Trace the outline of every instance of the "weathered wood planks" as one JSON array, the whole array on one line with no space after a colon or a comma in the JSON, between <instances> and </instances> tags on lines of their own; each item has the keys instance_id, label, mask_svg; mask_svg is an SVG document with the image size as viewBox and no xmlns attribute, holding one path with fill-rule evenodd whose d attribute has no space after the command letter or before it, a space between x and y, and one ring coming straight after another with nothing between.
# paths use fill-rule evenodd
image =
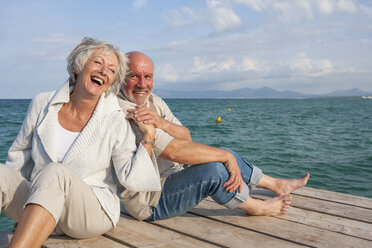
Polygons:
<instances>
[{"instance_id":1,"label":"weathered wood planks","mask_svg":"<svg viewBox=\"0 0 372 248\"><path fill-rule=\"evenodd\" d=\"M72 239L66 236L52 236L44 243L43 247L60 248L79 248L83 247L96 248L126 248L130 247L114 241L110 239L100 236L94 238L81 240L76 239Z\"/></svg>"},{"instance_id":2,"label":"weathered wood planks","mask_svg":"<svg viewBox=\"0 0 372 248\"><path fill-rule=\"evenodd\" d=\"M138 221L126 215L122 215L117 227L105 234L105 237L111 238L118 241L131 245L135 247L179 247L217 247L206 243L194 238L192 238L186 235L163 228L151 222ZM170 219L171 222L174 219Z\"/></svg>"},{"instance_id":3,"label":"weathered wood planks","mask_svg":"<svg viewBox=\"0 0 372 248\"><path fill-rule=\"evenodd\" d=\"M206 217L240 227L266 234L266 235L285 240L309 247L342 247L341 245L348 247L369 247L365 245L371 244L371 241L347 235L323 228L319 228L301 223L301 221L297 222L282 218L272 217L268 217L246 216L244 212L238 209L232 210L228 210L213 202L209 201L203 201L199 206L190 211L202 217ZM290 209L288 214L290 214L294 208Z\"/></svg>"},{"instance_id":4,"label":"weathered wood planks","mask_svg":"<svg viewBox=\"0 0 372 248\"><path fill-rule=\"evenodd\" d=\"M363 197L346 194L318 189L307 187L303 187L305 188L298 189L292 194L295 195L300 195L305 196L309 198L311 197L317 199L336 202L345 205L357 206L358 207L370 209L372 210L372 199Z\"/></svg>"},{"instance_id":5,"label":"weathered wood planks","mask_svg":"<svg viewBox=\"0 0 372 248\"><path fill-rule=\"evenodd\" d=\"M162 247L271 247L372 247L372 199L310 188L303 188L293 193L292 206L286 215L275 217L267 217L247 216L244 211L237 209L231 210L217 204L210 198L205 199L202 203L184 215L170 219L152 222L137 221L123 213L117 226L107 233L93 239L81 240L72 239L65 236L57 236L51 237L44 243L44 247L52 248L71 247ZM273 192L258 189L252 191L254 197L264 200L269 196L273 196ZM0 232L0 248L7 247L6 243L12 235L8 232Z\"/></svg>"},{"instance_id":6,"label":"weathered wood planks","mask_svg":"<svg viewBox=\"0 0 372 248\"><path fill-rule=\"evenodd\" d=\"M252 247L262 247L262 242L266 243L263 247L298 247L291 242L273 237L251 230L231 225L233 223L218 222L208 218L201 218L197 215L187 213L182 216L166 220L157 221L156 224L163 227L200 238L207 242L214 244L221 247L242 247L242 244L248 244Z\"/></svg>"}]
</instances>

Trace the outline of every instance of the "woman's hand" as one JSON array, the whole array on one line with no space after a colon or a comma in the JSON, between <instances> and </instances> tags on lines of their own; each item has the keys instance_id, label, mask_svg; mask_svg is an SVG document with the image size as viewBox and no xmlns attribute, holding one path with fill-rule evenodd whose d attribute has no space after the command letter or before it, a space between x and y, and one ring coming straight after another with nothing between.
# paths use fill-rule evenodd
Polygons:
<instances>
[{"instance_id":1,"label":"woman's hand","mask_svg":"<svg viewBox=\"0 0 372 248\"><path fill-rule=\"evenodd\" d=\"M149 141L153 141L155 139L155 135L156 131L154 126L152 125L148 125L143 123L143 122L135 120L137 124L144 136L143 135L143 140Z\"/></svg>"},{"instance_id":2,"label":"woman's hand","mask_svg":"<svg viewBox=\"0 0 372 248\"><path fill-rule=\"evenodd\" d=\"M230 175L229 180L224 183L223 186L226 187L226 191L232 192L236 190L239 187L238 192L241 192L243 188L243 180L241 176L241 172L236 160L234 156L230 153L228 153L232 156L229 156L229 158L224 164Z\"/></svg>"},{"instance_id":3,"label":"woman's hand","mask_svg":"<svg viewBox=\"0 0 372 248\"><path fill-rule=\"evenodd\" d=\"M155 126L155 128L158 128L163 129L164 123L164 119L158 115L158 114L154 109L147 107L144 105L139 105L141 106L137 106L136 109L129 109L128 111L129 113L133 113L135 117L138 122L142 122L149 125L150 124Z\"/></svg>"},{"instance_id":4,"label":"woman's hand","mask_svg":"<svg viewBox=\"0 0 372 248\"><path fill-rule=\"evenodd\" d=\"M134 113L136 112L129 112L129 113L126 118L126 119L130 119L134 120L140 129L143 134L144 134L144 138L143 139L147 141L153 141L155 137L156 129L155 131L155 126L151 124L146 124L138 118L140 116L137 114ZM139 108L141 108L141 106L136 107Z\"/></svg>"}]
</instances>

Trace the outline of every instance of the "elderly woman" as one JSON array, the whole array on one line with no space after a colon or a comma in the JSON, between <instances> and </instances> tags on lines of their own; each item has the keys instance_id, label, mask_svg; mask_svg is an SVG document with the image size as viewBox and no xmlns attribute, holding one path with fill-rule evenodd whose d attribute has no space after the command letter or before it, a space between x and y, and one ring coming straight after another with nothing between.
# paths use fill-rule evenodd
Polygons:
<instances>
[{"instance_id":1,"label":"elderly woman","mask_svg":"<svg viewBox=\"0 0 372 248\"><path fill-rule=\"evenodd\" d=\"M128 189L138 191L153 191L160 190L160 179L151 158L152 145L147 143L136 148L134 135L119 106L115 95L125 77L127 58L116 48L109 44L86 37L71 53L68 58L69 81L56 91L38 94L32 101L20 131L8 153L8 158L5 165L0 165L0 199L1 209L11 218L19 223L9 247L40 247L50 234L64 234L77 238L87 238L104 233L114 227L119 220L120 205L111 171L113 167L121 184ZM140 124L145 133L144 140L153 140L156 132L153 127Z\"/></svg>"}]
</instances>

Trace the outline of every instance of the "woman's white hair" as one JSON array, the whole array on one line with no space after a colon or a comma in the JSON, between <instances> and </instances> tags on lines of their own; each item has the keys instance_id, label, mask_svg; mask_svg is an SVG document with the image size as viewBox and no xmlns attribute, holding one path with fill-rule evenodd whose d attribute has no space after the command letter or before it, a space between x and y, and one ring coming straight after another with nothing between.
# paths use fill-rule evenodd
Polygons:
<instances>
[{"instance_id":1,"label":"woman's white hair","mask_svg":"<svg viewBox=\"0 0 372 248\"><path fill-rule=\"evenodd\" d=\"M76 46L74 50L70 53L67 59L68 64L67 69L70 76L69 81L71 86L75 86L78 72L79 73L82 71L85 64L90 57L94 50L101 49L104 54L109 54L114 53L118 60L118 67L114 81L111 87L111 91L116 95L120 89L121 83L124 82L127 70L128 60L127 56L122 53L120 49L111 44L106 42L100 41L96 39L85 37L80 44ZM108 95L109 91L105 93Z\"/></svg>"}]
</instances>

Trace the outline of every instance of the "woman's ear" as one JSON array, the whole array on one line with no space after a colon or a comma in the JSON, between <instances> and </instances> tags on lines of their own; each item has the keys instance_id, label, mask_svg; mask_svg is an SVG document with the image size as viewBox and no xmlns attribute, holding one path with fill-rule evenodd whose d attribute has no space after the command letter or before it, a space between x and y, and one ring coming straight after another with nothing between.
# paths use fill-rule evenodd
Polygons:
<instances>
[{"instance_id":1,"label":"woman's ear","mask_svg":"<svg viewBox=\"0 0 372 248\"><path fill-rule=\"evenodd\" d=\"M76 69L75 71L75 80L76 80L80 72L79 73Z\"/></svg>"}]
</instances>

